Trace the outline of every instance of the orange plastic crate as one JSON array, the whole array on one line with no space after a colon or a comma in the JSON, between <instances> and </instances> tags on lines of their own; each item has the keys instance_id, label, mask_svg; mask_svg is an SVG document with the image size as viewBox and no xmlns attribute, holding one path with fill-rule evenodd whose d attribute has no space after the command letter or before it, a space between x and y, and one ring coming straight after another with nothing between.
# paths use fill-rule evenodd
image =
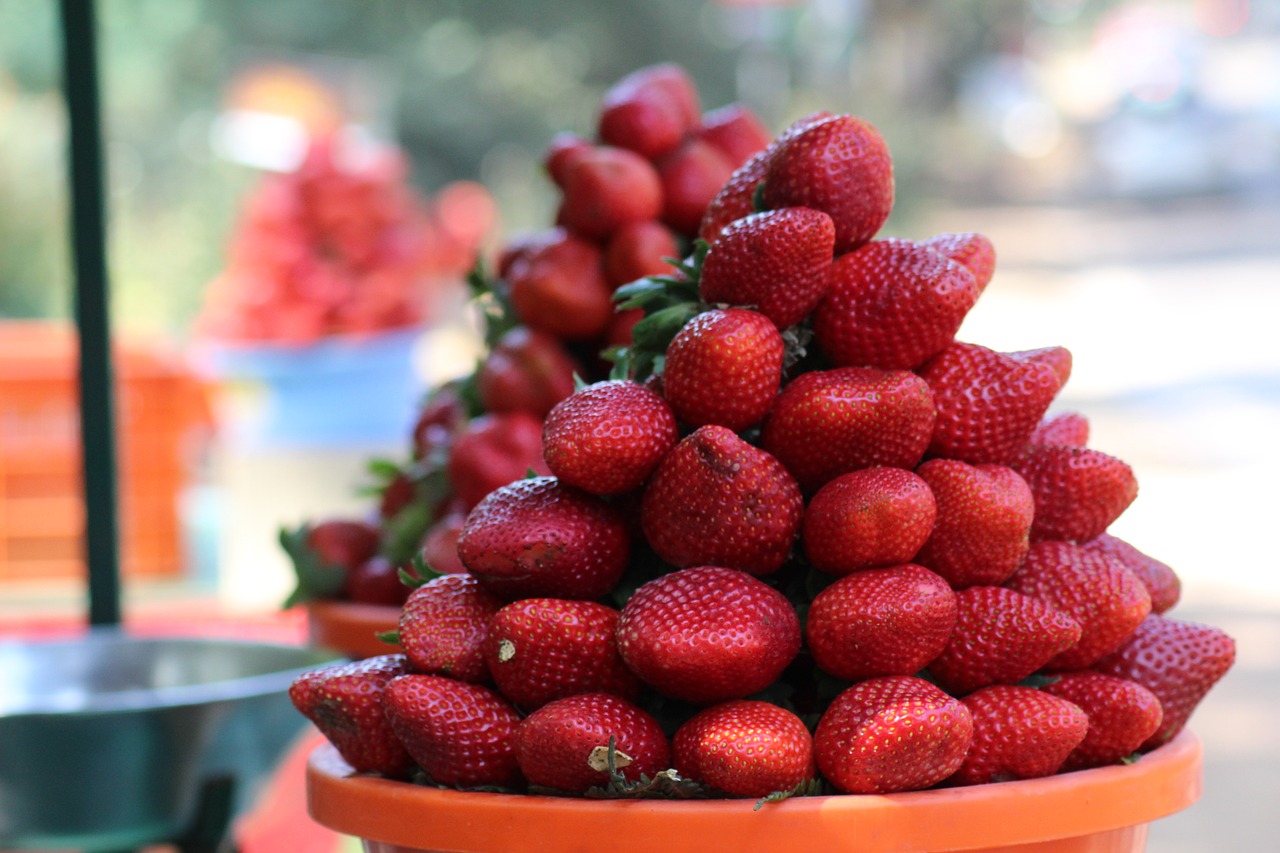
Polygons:
<instances>
[{"instance_id":1,"label":"orange plastic crate","mask_svg":"<svg viewBox=\"0 0 1280 853\"><path fill-rule=\"evenodd\" d=\"M76 331L69 324L43 321L0 321L0 581L76 578L85 576L83 551L84 519L79 428ZM123 576L175 576L184 571L179 497L194 477L203 440L207 439L210 417L203 389L176 355L138 343L118 341L113 346L121 569Z\"/></svg>"}]
</instances>

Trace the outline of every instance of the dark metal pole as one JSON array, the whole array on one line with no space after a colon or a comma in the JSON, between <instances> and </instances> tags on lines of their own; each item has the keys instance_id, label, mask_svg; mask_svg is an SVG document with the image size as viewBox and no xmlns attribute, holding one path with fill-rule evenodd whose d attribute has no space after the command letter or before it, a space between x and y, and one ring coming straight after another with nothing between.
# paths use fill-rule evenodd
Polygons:
<instances>
[{"instance_id":1,"label":"dark metal pole","mask_svg":"<svg viewBox=\"0 0 1280 853\"><path fill-rule=\"evenodd\" d=\"M121 620L111 360L103 162L102 154L94 6L92 0L62 0L64 86L69 122L71 237L75 283L75 312L79 332L80 424L83 459L88 579L89 621L92 625L117 624Z\"/></svg>"}]
</instances>

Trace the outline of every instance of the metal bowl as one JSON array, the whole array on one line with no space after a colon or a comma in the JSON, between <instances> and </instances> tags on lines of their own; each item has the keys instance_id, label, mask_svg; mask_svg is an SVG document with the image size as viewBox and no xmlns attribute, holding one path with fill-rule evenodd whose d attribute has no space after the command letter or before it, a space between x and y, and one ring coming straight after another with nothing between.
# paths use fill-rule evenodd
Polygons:
<instances>
[{"instance_id":1,"label":"metal bowl","mask_svg":"<svg viewBox=\"0 0 1280 853\"><path fill-rule=\"evenodd\" d=\"M290 742L303 730L306 721L292 708L286 690L297 674L333 658L331 653L291 646L196 637L135 637L117 629L96 629L73 639L42 641L0 641L0 848L112 851L179 839L200 831L211 837L225 831L232 815L244 807ZM210 821L223 826L201 829L196 824Z\"/></svg>"}]
</instances>

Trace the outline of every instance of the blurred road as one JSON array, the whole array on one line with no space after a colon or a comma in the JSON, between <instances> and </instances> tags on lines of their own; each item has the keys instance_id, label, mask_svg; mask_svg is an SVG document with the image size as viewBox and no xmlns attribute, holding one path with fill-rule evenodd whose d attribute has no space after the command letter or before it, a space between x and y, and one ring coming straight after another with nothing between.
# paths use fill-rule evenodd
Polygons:
<instances>
[{"instance_id":1,"label":"blurred road","mask_svg":"<svg viewBox=\"0 0 1280 853\"><path fill-rule=\"evenodd\" d=\"M1130 462L1140 482L1139 498L1110 530L1175 568L1184 581L1183 600L1170 615L1217 625L1237 638L1238 662L1192 718L1191 727L1205 741L1205 793L1196 807L1153 824L1148 853L1202 853L1213 850L1274 850L1280 825L1280 593L1280 557L1269 541L1280 503L1275 483L1280 481L1280 333L1280 202L1263 200L1199 199L1074 209L947 210L936 213L915 237L941 231L980 231L993 240L998 255L997 274L961 330L960 338L1004 351L1062 344L1074 353L1074 371L1055 408L1079 411L1091 420L1091 446Z\"/></svg>"}]
</instances>

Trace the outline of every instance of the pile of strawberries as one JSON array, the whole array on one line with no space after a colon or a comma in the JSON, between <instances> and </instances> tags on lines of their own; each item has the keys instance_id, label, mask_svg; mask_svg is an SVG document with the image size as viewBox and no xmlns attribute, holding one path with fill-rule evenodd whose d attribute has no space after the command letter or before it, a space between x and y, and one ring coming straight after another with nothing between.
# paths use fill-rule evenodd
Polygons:
<instances>
[{"instance_id":1,"label":"pile of strawberries","mask_svg":"<svg viewBox=\"0 0 1280 853\"><path fill-rule=\"evenodd\" d=\"M424 404L411 433L409 461L376 460L372 465L378 506L372 518L327 518L282 532L282 541L295 566L299 584L289 603L328 597L365 604L402 605L409 591L397 577L419 555L439 571L461 571L455 544L466 514L488 493L532 471L548 474L542 451L542 421L553 406L573 392L576 377L592 380L608 376L611 366L600 358L601 350L627 343L642 310L615 311L613 293L620 285L664 272L696 235L703 212L736 167L769 144L769 133L750 109L738 103L703 112L693 80L677 65L665 64L642 68L609 87L599 107L595 140L564 132L550 141L544 156L545 170L560 192L555 226L514 237L497 258L495 281L477 270L471 285L484 321L486 354L471 375L438 389Z\"/></svg>"},{"instance_id":2,"label":"pile of strawberries","mask_svg":"<svg viewBox=\"0 0 1280 853\"><path fill-rule=\"evenodd\" d=\"M672 270L625 285L612 295L621 308L643 312L628 343L611 351L616 375L581 386L550 409L541 428L544 471L496 488L466 513L455 548L463 571L433 576L421 561L395 635L402 651L303 675L290 696L356 770L448 787L597 796L728 796L770 799L816 792L883 793L1014 780L1122 762L1171 740L1234 659L1234 641L1215 628L1169 617L1180 587L1171 568L1105 532L1138 494L1130 466L1087 445L1088 423L1079 413L1048 413L1072 368L1066 348L1001 353L954 337L995 271L993 246L979 234L942 234L923 241L877 237L893 203L890 153L875 128L853 116L817 113L795 123L730 174L699 219L700 248ZM637 118L628 135L653 125Z\"/></svg>"},{"instance_id":3,"label":"pile of strawberries","mask_svg":"<svg viewBox=\"0 0 1280 853\"><path fill-rule=\"evenodd\" d=\"M198 322L198 332L209 339L231 343L309 344L327 336L364 334L416 326L430 318L443 286L465 274L493 220L493 201L481 185L464 181L444 187L433 201L422 198L407 184L404 154L390 146L357 149L335 137L316 138L297 170L266 176L247 199L231 239L226 268L210 283Z\"/></svg>"}]
</instances>

